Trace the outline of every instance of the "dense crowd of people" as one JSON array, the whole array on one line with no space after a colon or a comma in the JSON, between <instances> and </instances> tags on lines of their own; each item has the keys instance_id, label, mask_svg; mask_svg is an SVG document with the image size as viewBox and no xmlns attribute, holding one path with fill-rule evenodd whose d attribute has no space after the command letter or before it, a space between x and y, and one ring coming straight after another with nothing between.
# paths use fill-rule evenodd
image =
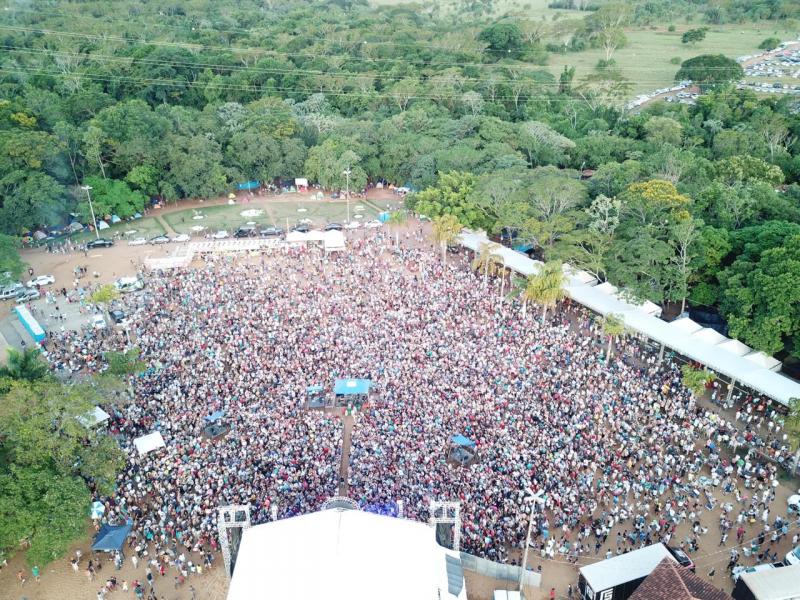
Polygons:
<instances>
[{"instance_id":1,"label":"dense crowd of people","mask_svg":"<svg viewBox=\"0 0 800 600\"><path fill-rule=\"evenodd\" d=\"M133 546L194 551L216 549L216 507L228 504L250 504L253 523L315 510L343 484L362 506L381 506L402 501L406 517L427 520L430 500L460 500L462 508L462 549L496 560L512 562L511 552L522 547L535 491L544 490L546 501L534 525L534 541L543 555L577 561L582 554L596 555L616 526L618 552L659 540L670 541L680 523L692 523L692 536L672 542L691 551L705 532L698 515L719 508L721 533L753 520L775 525L774 494L778 469L749 448L766 444L755 425L770 422L772 456L789 452L779 430L757 399L732 423L696 405L672 360L659 361L635 338L619 340L613 357L605 357L606 341L596 320L582 308L567 303L545 321L530 307L524 316L518 302L500 301L497 290L462 264L442 264L440 255L422 244L394 248L389 237L379 233L352 241L346 253L326 255L320 251L296 248L257 258L209 257L202 268L148 274L146 290L123 297L134 323L131 332L148 369L134 379L134 400L112 410L111 429L129 453L115 496L104 499L108 519L134 518ZM339 482L343 427L340 412L308 409L308 388L321 385L330 396L335 378L362 377L374 382L369 402L355 414L347 482ZM63 333L48 342L48 353L56 367L94 370L102 350L126 343L121 335L88 338ZM465 465L453 459L451 438L458 433L475 442L475 457ZM132 440L155 430L161 431L167 447L139 456ZM206 417L220 411L224 434L211 438ZM726 460L720 450L744 439L735 459Z\"/></svg>"}]
</instances>

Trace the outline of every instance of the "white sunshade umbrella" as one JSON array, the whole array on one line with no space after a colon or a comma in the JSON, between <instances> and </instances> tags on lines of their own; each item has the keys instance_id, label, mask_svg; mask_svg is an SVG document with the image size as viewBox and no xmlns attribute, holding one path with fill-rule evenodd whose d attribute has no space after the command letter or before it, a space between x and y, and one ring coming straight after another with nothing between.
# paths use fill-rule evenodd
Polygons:
<instances>
[{"instance_id":1,"label":"white sunshade umbrella","mask_svg":"<svg viewBox=\"0 0 800 600\"><path fill-rule=\"evenodd\" d=\"M103 503L98 501L92 503L90 514L92 519L97 519L101 518L104 513L106 509Z\"/></svg>"}]
</instances>

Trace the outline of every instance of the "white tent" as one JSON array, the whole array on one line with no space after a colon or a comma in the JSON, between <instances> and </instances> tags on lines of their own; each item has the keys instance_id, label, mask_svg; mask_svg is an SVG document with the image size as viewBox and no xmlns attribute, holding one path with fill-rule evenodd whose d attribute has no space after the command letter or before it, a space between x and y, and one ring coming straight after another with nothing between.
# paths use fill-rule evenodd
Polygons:
<instances>
[{"instance_id":1,"label":"white tent","mask_svg":"<svg viewBox=\"0 0 800 600\"><path fill-rule=\"evenodd\" d=\"M616 297L618 292L618 288L609 282L606 281L596 286L595 285L595 289L611 296Z\"/></svg>"},{"instance_id":2,"label":"white tent","mask_svg":"<svg viewBox=\"0 0 800 600\"><path fill-rule=\"evenodd\" d=\"M773 371L779 371L781 367L781 362L776 359L765 354L759 351L755 351L745 356L745 359L763 368Z\"/></svg>"},{"instance_id":3,"label":"white tent","mask_svg":"<svg viewBox=\"0 0 800 600\"><path fill-rule=\"evenodd\" d=\"M793 398L800 397L800 383L776 373L781 367L780 361L758 352L744 355L747 348L744 344L707 332L698 337L691 335L703 329L701 325L685 317L668 323L660 319L660 307L648 301L638 306L619 298L619 291L616 297L603 292L601 286L594 285L594 279L586 272L582 277L564 269L569 275L564 291L572 300L602 315L613 313L621 314L627 327L697 362L785 405ZM537 272L541 263L508 248L502 247L495 252L502 257L506 266L522 275L528 275ZM461 245L477 252L481 245L490 241L484 233L465 230L458 237Z\"/></svg>"},{"instance_id":4,"label":"white tent","mask_svg":"<svg viewBox=\"0 0 800 600\"><path fill-rule=\"evenodd\" d=\"M738 356L745 356L752 352L752 348L735 339L728 339L728 340L719 344L719 348L721 348Z\"/></svg>"},{"instance_id":5,"label":"white tent","mask_svg":"<svg viewBox=\"0 0 800 600\"><path fill-rule=\"evenodd\" d=\"M701 330L703 327L688 317L684 317L672 321L669 325L675 329L687 334L692 334Z\"/></svg>"},{"instance_id":6,"label":"white tent","mask_svg":"<svg viewBox=\"0 0 800 600\"><path fill-rule=\"evenodd\" d=\"M340 251L345 250L346 244L344 235L342 231L333 230L324 232L324 244L325 252Z\"/></svg>"},{"instance_id":7,"label":"white tent","mask_svg":"<svg viewBox=\"0 0 800 600\"><path fill-rule=\"evenodd\" d=\"M335 508L267 523L244 530L227 596L227 600L314 600L321 598L334 600L467 600L459 554L436 544L434 529L423 523L354 510Z\"/></svg>"},{"instance_id":8,"label":"white tent","mask_svg":"<svg viewBox=\"0 0 800 600\"><path fill-rule=\"evenodd\" d=\"M101 408L97 406L95 406L92 411L83 416L76 417L86 427L91 427L103 424L110 419L110 415Z\"/></svg>"},{"instance_id":9,"label":"white tent","mask_svg":"<svg viewBox=\"0 0 800 600\"><path fill-rule=\"evenodd\" d=\"M144 455L159 448L165 447L165 442L160 432L156 431L149 434L134 439L134 444L139 454Z\"/></svg>"},{"instance_id":10,"label":"white tent","mask_svg":"<svg viewBox=\"0 0 800 600\"><path fill-rule=\"evenodd\" d=\"M286 234L285 241L288 243L307 242L308 240L306 234L301 232L295 231L291 231Z\"/></svg>"},{"instance_id":11,"label":"white tent","mask_svg":"<svg viewBox=\"0 0 800 600\"><path fill-rule=\"evenodd\" d=\"M691 334L693 338L700 340L711 345L717 345L729 339L712 328L703 328Z\"/></svg>"}]
</instances>

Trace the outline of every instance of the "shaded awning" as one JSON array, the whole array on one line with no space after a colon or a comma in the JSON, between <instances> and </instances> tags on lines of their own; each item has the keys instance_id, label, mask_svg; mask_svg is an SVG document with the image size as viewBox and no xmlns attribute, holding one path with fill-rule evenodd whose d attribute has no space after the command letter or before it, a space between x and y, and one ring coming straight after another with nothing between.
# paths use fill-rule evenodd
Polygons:
<instances>
[{"instance_id":1,"label":"shaded awning","mask_svg":"<svg viewBox=\"0 0 800 600\"><path fill-rule=\"evenodd\" d=\"M164 440L160 432L156 431L146 435L135 439L134 444L140 455L146 454L152 451L165 446Z\"/></svg>"},{"instance_id":2,"label":"shaded awning","mask_svg":"<svg viewBox=\"0 0 800 600\"><path fill-rule=\"evenodd\" d=\"M225 411L219 410L204 417L205 421L212 423L215 422L225 416Z\"/></svg>"},{"instance_id":3,"label":"shaded awning","mask_svg":"<svg viewBox=\"0 0 800 600\"><path fill-rule=\"evenodd\" d=\"M371 384L371 380L365 379L340 379L335 381L334 392L337 395L361 395L368 394Z\"/></svg>"},{"instance_id":4,"label":"shaded awning","mask_svg":"<svg viewBox=\"0 0 800 600\"><path fill-rule=\"evenodd\" d=\"M110 525L106 524L102 525L94 540L91 548L94 551L113 551L122 549L124 543L132 528L132 522L129 521L122 525Z\"/></svg>"},{"instance_id":5,"label":"shaded awning","mask_svg":"<svg viewBox=\"0 0 800 600\"><path fill-rule=\"evenodd\" d=\"M451 439L451 441L454 445L466 447L472 447L476 446L476 442L460 434L454 435Z\"/></svg>"}]
</instances>

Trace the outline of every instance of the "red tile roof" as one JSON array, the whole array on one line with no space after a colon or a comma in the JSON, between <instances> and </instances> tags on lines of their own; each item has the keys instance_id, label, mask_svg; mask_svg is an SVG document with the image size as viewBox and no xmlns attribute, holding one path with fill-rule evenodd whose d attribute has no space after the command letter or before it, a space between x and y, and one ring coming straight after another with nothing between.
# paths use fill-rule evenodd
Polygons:
<instances>
[{"instance_id":1,"label":"red tile roof","mask_svg":"<svg viewBox=\"0 0 800 600\"><path fill-rule=\"evenodd\" d=\"M720 590L710 583L703 580L687 569L680 566L669 558L664 558L653 571L636 590L629 600L733 600L730 595Z\"/></svg>"}]
</instances>

